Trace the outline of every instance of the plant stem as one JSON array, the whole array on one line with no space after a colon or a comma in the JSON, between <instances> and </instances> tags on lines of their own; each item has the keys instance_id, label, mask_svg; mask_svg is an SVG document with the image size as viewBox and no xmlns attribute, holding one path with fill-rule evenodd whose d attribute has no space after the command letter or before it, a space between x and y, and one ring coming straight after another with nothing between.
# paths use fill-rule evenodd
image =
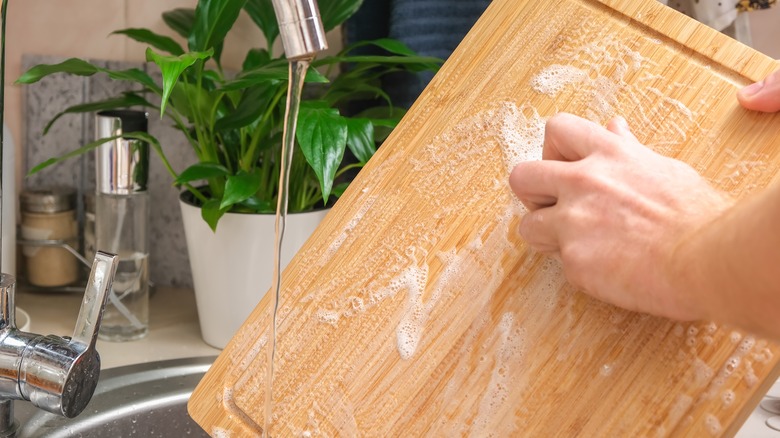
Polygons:
<instances>
[{"instance_id":1,"label":"plant stem","mask_svg":"<svg viewBox=\"0 0 780 438\"><path fill-rule=\"evenodd\" d=\"M166 110L170 108L172 112L166 111L166 113L173 120L176 125L184 134L188 141L191 145L199 157L202 155L199 143L190 135L189 130L182 120L181 118L181 114L171 106L167 106Z\"/></svg>"},{"instance_id":2,"label":"plant stem","mask_svg":"<svg viewBox=\"0 0 780 438\"><path fill-rule=\"evenodd\" d=\"M349 165L348 165L338 170L336 174L334 179L339 177L349 170L363 167L363 163L354 163Z\"/></svg>"},{"instance_id":3,"label":"plant stem","mask_svg":"<svg viewBox=\"0 0 780 438\"><path fill-rule=\"evenodd\" d=\"M272 113L285 93L284 87L280 87L273 99L268 106L260 121L254 131L249 147L244 153L241 159L241 167L246 167L251 168L253 165L253 159L256 151L259 144L260 136L264 126L270 118Z\"/></svg>"}]
</instances>

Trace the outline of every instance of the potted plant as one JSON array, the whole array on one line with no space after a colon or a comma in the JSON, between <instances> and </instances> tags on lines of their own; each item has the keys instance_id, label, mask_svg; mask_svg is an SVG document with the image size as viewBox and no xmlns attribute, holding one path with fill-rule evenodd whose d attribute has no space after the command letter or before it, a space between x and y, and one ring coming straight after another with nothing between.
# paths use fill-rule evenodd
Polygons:
<instances>
[{"instance_id":1,"label":"potted plant","mask_svg":"<svg viewBox=\"0 0 780 438\"><path fill-rule=\"evenodd\" d=\"M164 23L188 41L186 49L173 39L145 29L125 29L114 32L147 44L146 59L161 68L162 85L140 69L109 70L74 57L56 65L38 65L25 72L16 82L29 85L54 72L81 75L106 74L117 81L129 81L139 88L107 100L68 107L51 120L44 132L64 114L143 106L166 116L188 141L199 161L179 172L172 168L165 156L165 148L153 135L127 132L124 136L148 142L178 185L185 189L182 194L183 216L189 208L200 213L199 225L211 235L190 238L189 222L184 218L199 309L202 293L213 296L218 304L235 304L243 314L216 321L222 325L230 321L237 329L271 283L251 276L261 265L271 265L254 256L259 250L236 248L239 242L254 242L256 246L272 247L273 237L246 235L257 226L221 225L232 218L263 217L245 213L274 213L279 185L279 156L287 83L288 64L284 56L271 51L279 31L270 0L198 0L196 9L176 9L163 14ZM306 78L309 89L301 105L290 182L289 212L310 212L328 205L343 192L349 180L343 178L369 161L377 146L400 119L403 111L393 106L388 95L381 89L380 80L390 72L436 70L440 64L440 59L418 56L398 41L383 39L355 43L334 55L315 58ZM220 57L226 36L243 9L264 34L267 49L250 49L239 72L231 73L223 68ZM319 0L320 11L326 31L339 26L359 8L363 0ZM235 269L224 276L237 280L231 284L219 277L211 260L208 271L193 264L196 255L204 254ZM31 174L62 160L90 151L110 139L100 139L60 157L50 159L31 169ZM248 301L234 303L224 295L226 290L249 286ZM375 102L359 114L347 115L341 110L355 101ZM194 241L229 242L229 250L193 248ZM361 55L355 53L368 45L385 51L383 55ZM200 287L198 275L216 281L215 285ZM220 347L230 338L223 337L206 341ZM243 262L226 262L227 252L234 253ZM224 237L220 234L239 230L236 237ZM202 329L206 339L204 312L200 312ZM204 304L212 315L215 304ZM345 151L350 151L351 159L345 159ZM290 232L296 227L291 218Z\"/></svg>"}]
</instances>

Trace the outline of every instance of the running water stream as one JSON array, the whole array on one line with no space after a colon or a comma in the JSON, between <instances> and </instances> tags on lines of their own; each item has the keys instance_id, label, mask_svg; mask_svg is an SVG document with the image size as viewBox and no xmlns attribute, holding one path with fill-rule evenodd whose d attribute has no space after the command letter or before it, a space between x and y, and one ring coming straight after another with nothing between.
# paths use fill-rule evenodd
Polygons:
<instances>
[{"instance_id":1,"label":"running water stream","mask_svg":"<svg viewBox=\"0 0 780 438\"><path fill-rule=\"evenodd\" d=\"M289 176L293 155L298 112L300 105L300 100L305 78L311 59L294 59L289 61L289 81L282 143L279 188L276 213L273 279L274 294L271 343L268 349L266 380L265 420L263 430L263 438L268 436L273 417L273 382L277 335L277 314L280 301L281 279L281 253L286 221L289 193Z\"/></svg>"}]
</instances>

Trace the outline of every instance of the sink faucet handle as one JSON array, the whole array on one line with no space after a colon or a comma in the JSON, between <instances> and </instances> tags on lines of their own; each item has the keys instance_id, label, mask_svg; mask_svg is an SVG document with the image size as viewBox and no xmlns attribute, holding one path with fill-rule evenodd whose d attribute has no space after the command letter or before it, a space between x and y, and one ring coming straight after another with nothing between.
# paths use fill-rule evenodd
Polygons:
<instances>
[{"instance_id":1,"label":"sink faucet handle","mask_svg":"<svg viewBox=\"0 0 780 438\"><path fill-rule=\"evenodd\" d=\"M104 252L98 252L95 257L73 337L68 339L53 335L43 336L22 333L18 335L26 346L21 354L18 377L19 398L28 400L41 409L70 418L74 417L83 411L91 398L97 385L100 372L100 357L95 347L102 314L118 263L118 257Z\"/></svg>"},{"instance_id":2,"label":"sink faucet handle","mask_svg":"<svg viewBox=\"0 0 780 438\"><path fill-rule=\"evenodd\" d=\"M111 289L118 262L118 256L101 251L97 251L92 267L72 338L71 342L84 344L89 349L94 348L107 299Z\"/></svg>"}]
</instances>

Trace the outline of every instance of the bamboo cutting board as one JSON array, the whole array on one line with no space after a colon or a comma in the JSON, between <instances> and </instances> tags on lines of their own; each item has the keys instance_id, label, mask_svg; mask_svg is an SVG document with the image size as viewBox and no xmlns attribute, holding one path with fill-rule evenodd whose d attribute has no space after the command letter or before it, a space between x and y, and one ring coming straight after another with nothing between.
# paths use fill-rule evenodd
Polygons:
<instances>
[{"instance_id":1,"label":"bamboo cutting board","mask_svg":"<svg viewBox=\"0 0 780 438\"><path fill-rule=\"evenodd\" d=\"M616 309L586 297L564 281L560 265L528 249L516 232L523 209L508 189L507 176L517 161L540 158L544 120L559 111L568 111L602 123L618 113L626 117L640 140L657 151L689 162L715 185L740 197L759 189L775 177L780 166L780 116L747 112L737 105L735 90L780 68L778 63L651 0L495 0L391 136L284 272L275 381L273 436L717 436L734 434L780 371L780 346L735 329L709 322L680 323ZM192 417L214 436L250 436L261 433L264 418L265 376L272 298L268 293L212 367L192 396L189 406Z\"/></svg>"}]
</instances>

